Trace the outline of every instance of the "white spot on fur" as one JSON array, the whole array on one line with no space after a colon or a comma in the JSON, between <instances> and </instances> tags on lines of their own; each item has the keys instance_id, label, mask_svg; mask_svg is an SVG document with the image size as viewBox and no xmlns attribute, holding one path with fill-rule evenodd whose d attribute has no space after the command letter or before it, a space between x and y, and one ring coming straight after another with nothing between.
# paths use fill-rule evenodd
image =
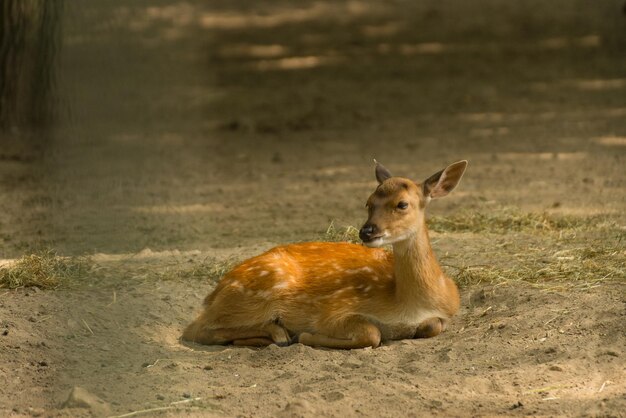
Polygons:
<instances>
[{"instance_id":1,"label":"white spot on fur","mask_svg":"<svg viewBox=\"0 0 626 418\"><path fill-rule=\"evenodd\" d=\"M279 282L274 285L273 288L274 289L285 289L289 287L289 283L284 281L283 282Z\"/></svg>"},{"instance_id":2,"label":"white spot on fur","mask_svg":"<svg viewBox=\"0 0 626 418\"><path fill-rule=\"evenodd\" d=\"M269 274L269 272L264 270L265 271L261 271L259 274L260 278L261 277L265 276Z\"/></svg>"}]
</instances>

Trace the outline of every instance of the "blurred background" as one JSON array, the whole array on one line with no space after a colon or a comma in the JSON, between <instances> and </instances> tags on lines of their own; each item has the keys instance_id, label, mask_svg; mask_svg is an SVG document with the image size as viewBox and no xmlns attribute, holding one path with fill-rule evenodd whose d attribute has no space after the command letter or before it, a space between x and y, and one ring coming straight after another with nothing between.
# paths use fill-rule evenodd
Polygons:
<instances>
[{"instance_id":1,"label":"blurred background","mask_svg":"<svg viewBox=\"0 0 626 418\"><path fill-rule=\"evenodd\" d=\"M626 18L623 1L540 0L306 1L226 1L102 0L94 2L3 0L0 7L0 255L6 258L49 246L65 254L130 253L142 250L228 248L251 244L317 239L330 224L359 226L365 219L364 201L375 186L372 158L376 158L396 174L420 180L460 158L471 161L467 175L454 196L432 205L431 210L443 214L464 208L488 211L495 207L514 206L524 210L623 216L626 205Z\"/></svg>"}]
</instances>

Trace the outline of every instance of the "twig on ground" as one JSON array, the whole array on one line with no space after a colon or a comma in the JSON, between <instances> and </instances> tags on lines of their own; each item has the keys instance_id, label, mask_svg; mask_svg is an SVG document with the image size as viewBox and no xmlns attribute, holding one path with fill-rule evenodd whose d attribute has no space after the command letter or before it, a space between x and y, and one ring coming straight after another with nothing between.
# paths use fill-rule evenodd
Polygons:
<instances>
[{"instance_id":1,"label":"twig on ground","mask_svg":"<svg viewBox=\"0 0 626 418\"><path fill-rule=\"evenodd\" d=\"M203 399L200 397L195 398L182 400L180 401L171 402L169 406L158 407L135 411L120 415L111 416L107 418L123 418L142 415L151 413L176 409L179 405L196 401Z\"/></svg>"},{"instance_id":2,"label":"twig on ground","mask_svg":"<svg viewBox=\"0 0 626 418\"><path fill-rule=\"evenodd\" d=\"M90 333L93 335L95 335L95 334L88 324L86 322L84 319L81 319L82 322Z\"/></svg>"}]
</instances>

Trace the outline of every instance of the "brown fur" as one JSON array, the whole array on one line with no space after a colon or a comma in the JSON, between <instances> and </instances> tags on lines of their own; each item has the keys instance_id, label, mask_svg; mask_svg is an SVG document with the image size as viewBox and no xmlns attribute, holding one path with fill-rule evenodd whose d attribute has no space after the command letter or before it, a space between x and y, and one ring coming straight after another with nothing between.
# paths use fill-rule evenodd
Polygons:
<instances>
[{"instance_id":1,"label":"brown fur","mask_svg":"<svg viewBox=\"0 0 626 418\"><path fill-rule=\"evenodd\" d=\"M428 188L407 179L387 176L388 170L377 167L377 175L381 184L368 200L369 217L368 224L375 224L381 233L387 234L384 239L393 245L394 253L377 248L369 248L355 244L314 242L281 246L245 261L224 276L215 289L205 300L205 306L201 315L184 330L183 339L204 344L266 345L272 342L283 345L295 340L307 345L340 348L376 347L385 339L432 337L444 330L447 319L459 310L459 295L455 283L444 275L432 252L425 223L424 207L430 198L425 192L445 195L456 186L466 166L456 163L436 175L446 180L439 182L431 176ZM409 207L403 210L398 209L398 201L409 202Z\"/></svg>"}]
</instances>

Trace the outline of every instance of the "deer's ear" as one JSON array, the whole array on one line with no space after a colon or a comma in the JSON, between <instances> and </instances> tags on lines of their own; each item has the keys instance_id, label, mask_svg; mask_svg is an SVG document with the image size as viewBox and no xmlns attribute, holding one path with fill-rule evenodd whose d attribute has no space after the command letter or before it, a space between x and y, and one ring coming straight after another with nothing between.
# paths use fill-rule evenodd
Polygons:
<instances>
[{"instance_id":1,"label":"deer's ear","mask_svg":"<svg viewBox=\"0 0 626 418\"><path fill-rule=\"evenodd\" d=\"M466 169L468 163L465 159L454 163L442 170L434 174L424 181L422 186L423 188L424 196L432 198L439 198L448 195L459 183Z\"/></svg>"},{"instance_id":2,"label":"deer's ear","mask_svg":"<svg viewBox=\"0 0 626 418\"><path fill-rule=\"evenodd\" d=\"M375 165L376 163L375 170L376 178L379 184L380 184L390 177L392 177L392 174L381 164L375 160L374 159Z\"/></svg>"}]
</instances>

